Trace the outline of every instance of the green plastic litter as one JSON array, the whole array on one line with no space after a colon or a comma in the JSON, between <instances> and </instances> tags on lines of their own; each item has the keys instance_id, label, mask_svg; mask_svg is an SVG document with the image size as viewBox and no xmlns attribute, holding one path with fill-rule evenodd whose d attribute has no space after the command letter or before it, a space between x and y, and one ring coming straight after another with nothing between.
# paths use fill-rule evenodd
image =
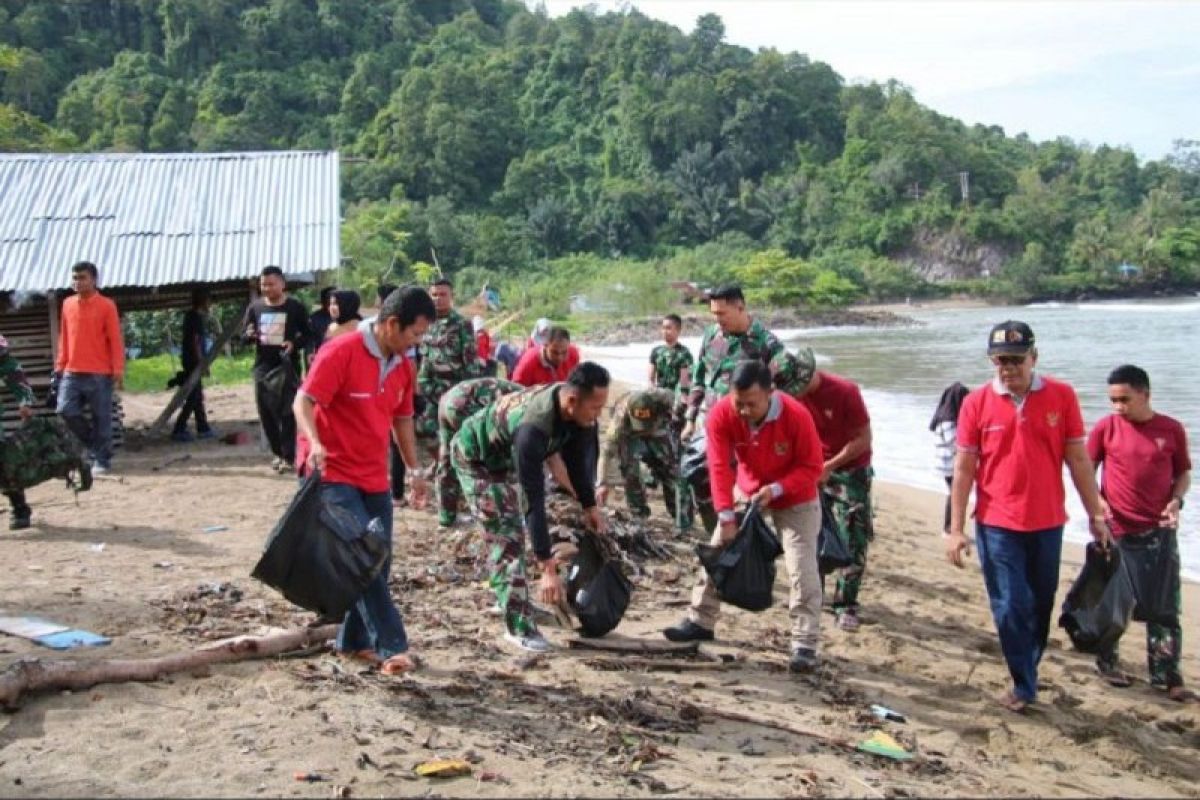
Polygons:
<instances>
[{"instance_id":1,"label":"green plastic litter","mask_svg":"<svg viewBox=\"0 0 1200 800\"><path fill-rule=\"evenodd\" d=\"M871 737L858 744L856 748L860 751L869 753L900 761L910 760L914 757L906 750L890 735L882 731L875 731Z\"/></svg>"}]
</instances>

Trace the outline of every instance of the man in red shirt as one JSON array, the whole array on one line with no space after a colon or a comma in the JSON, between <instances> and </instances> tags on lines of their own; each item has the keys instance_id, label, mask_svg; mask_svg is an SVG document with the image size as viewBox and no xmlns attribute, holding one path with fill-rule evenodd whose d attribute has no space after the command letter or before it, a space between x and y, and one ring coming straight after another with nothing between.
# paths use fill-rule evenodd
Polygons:
<instances>
[{"instance_id":1,"label":"man in red shirt","mask_svg":"<svg viewBox=\"0 0 1200 800\"><path fill-rule=\"evenodd\" d=\"M292 404L298 427L297 455L301 473L320 468L323 501L343 507L364 522L377 517L391 540L393 512L388 471L389 440L394 437L413 481L414 497L423 497L427 487L419 476L413 417L414 368L404 353L417 344L437 315L431 297L420 287L406 286L391 293L384 302L375 321L356 332L326 341ZM404 625L388 591L390 559L347 615L338 632L337 649L343 653L378 665L383 674L394 674L414 669Z\"/></svg>"},{"instance_id":2,"label":"man in red shirt","mask_svg":"<svg viewBox=\"0 0 1200 800\"><path fill-rule=\"evenodd\" d=\"M734 508L735 495L767 509L783 545L790 584L789 610L792 621L792 654L789 667L794 672L806 672L816 668L822 594L817 559L817 542L821 518L817 483L823 464L821 444L810 414L801 404L782 392L773 392L770 367L758 360L739 363L730 377L732 393L718 401L706 418L707 460L711 476L711 493L719 522L710 541L713 545L729 544L738 534ZM663 632L672 641L712 640L721 602L703 567L693 593L689 619Z\"/></svg>"},{"instance_id":3,"label":"man in red shirt","mask_svg":"<svg viewBox=\"0 0 1200 800\"><path fill-rule=\"evenodd\" d=\"M58 394L57 412L86 447L94 475L105 475L111 468L112 446L112 397L114 389L122 388L125 359L123 339L116 305L112 300L100 294L97 289L98 269L93 263L82 261L72 266L72 288L76 293L63 301L55 369L62 377ZM84 405L91 411L91 423L84 418Z\"/></svg>"},{"instance_id":4,"label":"man in red shirt","mask_svg":"<svg viewBox=\"0 0 1200 800\"><path fill-rule=\"evenodd\" d=\"M994 621L1014 687L999 699L1007 710L1020 713L1037 698L1037 668L1047 642L1058 582L1063 528L1066 521L1065 492L1061 476L1064 462L1087 513L1093 537L1106 548L1111 540L1085 445L1085 427L1074 390L1068 384L1034 373L1038 356L1033 331L1023 322L1009 320L992 327L986 350L996 369L995 379L971 392L964 401L958 419L955 469L951 492L951 526L944 541L947 559L960 568L969 547L964 531L968 501L972 485L976 488L976 542Z\"/></svg>"},{"instance_id":5,"label":"man in red shirt","mask_svg":"<svg viewBox=\"0 0 1200 800\"><path fill-rule=\"evenodd\" d=\"M868 549L874 535L871 490L873 479L870 418L859 387L851 381L837 375L816 369L815 356L810 348L804 348L794 355L782 350L771 361L776 386L802 402L811 415L821 440L824 460L820 481L823 502L829 506L841 537L848 545L854 564L837 571L837 583L832 605L840 629L851 631L859 629L858 600L865 571Z\"/></svg>"},{"instance_id":6,"label":"man in red shirt","mask_svg":"<svg viewBox=\"0 0 1200 800\"><path fill-rule=\"evenodd\" d=\"M541 346L534 345L528 348L521 357L510 379L524 386L529 387L565 381L574 365L571 358L570 332L562 327L554 326L548 330L546 343Z\"/></svg>"},{"instance_id":7,"label":"man in red shirt","mask_svg":"<svg viewBox=\"0 0 1200 800\"><path fill-rule=\"evenodd\" d=\"M1173 560L1163 560L1164 574L1155 576L1160 584L1175 586L1175 619L1172 624L1147 621L1147 645L1148 665L1152 685L1167 691L1171 699L1184 702L1192 696L1184 688L1180 667L1182 640L1178 546L1176 535L1183 500L1190 486L1191 465L1184 428L1177 420L1154 411L1151 404L1149 375L1142 368L1123 364L1112 371L1107 378L1109 397L1114 413L1098 421L1087 440L1088 455L1097 466L1103 465L1101 490L1102 502L1117 546L1123 550L1157 545L1174 554ZM1131 686L1132 678L1120 669L1116 642L1110 651L1097 656L1097 670L1112 686Z\"/></svg>"}]
</instances>

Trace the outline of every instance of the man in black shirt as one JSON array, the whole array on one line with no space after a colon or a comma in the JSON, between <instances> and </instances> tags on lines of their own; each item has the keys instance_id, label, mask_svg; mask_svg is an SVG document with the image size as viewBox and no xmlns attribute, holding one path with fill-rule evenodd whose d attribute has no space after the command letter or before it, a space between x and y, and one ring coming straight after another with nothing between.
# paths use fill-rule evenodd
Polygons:
<instances>
[{"instance_id":1,"label":"man in black shirt","mask_svg":"<svg viewBox=\"0 0 1200 800\"><path fill-rule=\"evenodd\" d=\"M319 308L311 314L309 322L310 337L306 348L311 360L324 341L326 333L333 320L332 316L329 310L332 296L337 287L329 286L321 289L319 295Z\"/></svg>"},{"instance_id":2,"label":"man in black shirt","mask_svg":"<svg viewBox=\"0 0 1200 800\"><path fill-rule=\"evenodd\" d=\"M181 339L182 380L186 381L194 369L203 363L206 355L206 325L210 299L207 289L195 288L192 294L192 307L184 314ZM186 400L177 418L171 438L176 441L189 442L195 438L210 439L216 435L208 423L201 382L198 381ZM194 414L196 426L196 438L187 429L188 417Z\"/></svg>"},{"instance_id":3,"label":"man in black shirt","mask_svg":"<svg viewBox=\"0 0 1200 800\"><path fill-rule=\"evenodd\" d=\"M262 269L260 280L260 298L250 305L246 315L244 339L257 345L254 364L255 398L262 429L274 456L272 467L282 473L294 470L296 425L291 406L299 383L300 367L300 354L308 338L309 326L307 311L301 302L287 295L284 274L278 266L268 266Z\"/></svg>"}]
</instances>

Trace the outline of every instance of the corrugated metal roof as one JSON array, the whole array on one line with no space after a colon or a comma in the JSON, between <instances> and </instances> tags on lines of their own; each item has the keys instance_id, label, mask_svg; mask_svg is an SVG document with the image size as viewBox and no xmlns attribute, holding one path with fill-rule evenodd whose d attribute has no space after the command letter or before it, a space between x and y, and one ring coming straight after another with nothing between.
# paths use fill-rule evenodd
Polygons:
<instances>
[{"instance_id":1,"label":"corrugated metal roof","mask_svg":"<svg viewBox=\"0 0 1200 800\"><path fill-rule=\"evenodd\" d=\"M283 151L268 152L168 154L0 154L0 291L43 291L70 287L70 265L84 259L99 266L101 287L149 287L192 282L214 282L253 277L267 264L277 264L290 274L336 269L340 262L339 160L336 152Z\"/></svg>"}]
</instances>

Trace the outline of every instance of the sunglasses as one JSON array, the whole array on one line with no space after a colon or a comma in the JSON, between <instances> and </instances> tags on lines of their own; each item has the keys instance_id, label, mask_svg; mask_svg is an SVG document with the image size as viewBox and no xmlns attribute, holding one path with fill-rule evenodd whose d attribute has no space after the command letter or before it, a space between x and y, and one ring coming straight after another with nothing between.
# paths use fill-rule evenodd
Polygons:
<instances>
[{"instance_id":1,"label":"sunglasses","mask_svg":"<svg viewBox=\"0 0 1200 800\"><path fill-rule=\"evenodd\" d=\"M1020 366L1026 362L1028 355L1002 355L1000 356L993 356L991 360L997 367L1008 366Z\"/></svg>"}]
</instances>

